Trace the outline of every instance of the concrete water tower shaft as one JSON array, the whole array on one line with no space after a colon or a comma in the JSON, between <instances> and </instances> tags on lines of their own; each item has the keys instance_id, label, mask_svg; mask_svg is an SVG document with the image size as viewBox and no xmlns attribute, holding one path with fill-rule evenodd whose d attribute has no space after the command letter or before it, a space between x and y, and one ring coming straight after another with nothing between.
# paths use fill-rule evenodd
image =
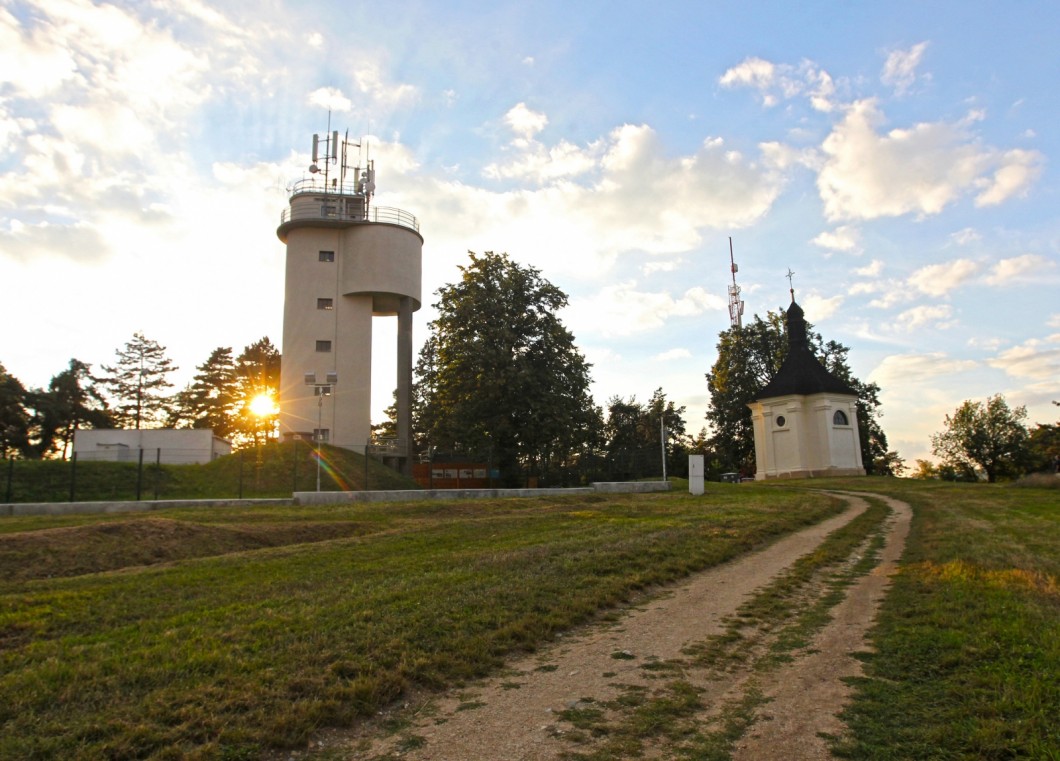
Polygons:
<instances>
[{"instance_id":1,"label":"concrete water tower shaft","mask_svg":"<svg viewBox=\"0 0 1060 761\"><path fill-rule=\"evenodd\" d=\"M375 182L374 161L365 158L363 166L349 167L346 154L362 147L333 132L322 139L314 135L310 176L292 184L288 208L282 213L277 235L287 246L279 414L281 437L316 440L363 452L371 439L372 318L397 317L397 440L386 441L383 455L399 460L403 470L410 468L412 345L412 314L421 307L422 239L416 217L400 209L372 205Z\"/></svg>"}]
</instances>

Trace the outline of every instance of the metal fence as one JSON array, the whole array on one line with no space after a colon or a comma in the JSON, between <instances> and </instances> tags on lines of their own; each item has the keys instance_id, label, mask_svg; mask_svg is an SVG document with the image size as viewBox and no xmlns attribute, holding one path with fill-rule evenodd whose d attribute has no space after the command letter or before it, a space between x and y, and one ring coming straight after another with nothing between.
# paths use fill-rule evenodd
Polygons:
<instances>
[{"instance_id":1,"label":"metal fence","mask_svg":"<svg viewBox=\"0 0 1060 761\"><path fill-rule=\"evenodd\" d=\"M198 499L288 497L298 491L394 488L387 477L391 473L376 455L363 459L343 450L323 446L318 460L316 446L311 442L298 441L280 445L247 448L209 463L190 463L188 452L164 448L133 449L105 456L77 454L67 460L0 460L0 503Z\"/></svg>"}]
</instances>

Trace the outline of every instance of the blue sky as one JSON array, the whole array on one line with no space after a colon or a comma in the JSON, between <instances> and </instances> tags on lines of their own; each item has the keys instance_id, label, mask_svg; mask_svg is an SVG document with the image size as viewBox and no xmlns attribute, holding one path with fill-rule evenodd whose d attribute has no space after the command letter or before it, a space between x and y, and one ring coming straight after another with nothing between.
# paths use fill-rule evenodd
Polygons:
<instances>
[{"instance_id":1,"label":"blue sky","mask_svg":"<svg viewBox=\"0 0 1060 761\"><path fill-rule=\"evenodd\" d=\"M169 0L107 4L74 0L0 1L0 291L5 315L0 362L27 385L43 385L73 357L99 365L137 330L169 347L183 385L217 345L241 348L264 335L281 342L284 249L274 234L288 185L306 172L311 135L332 126L369 139L378 172L377 203L417 214L424 234L424 308L416 316L416 344L424 339L436 288L455 280L468 251L503 251L540 271L571 296L563 318L591 363L598 403L616 395L646 400L657 386L686 408L690 431L701 428L718 331L727 328L728 236L732 237L748 316L786 305L790 267L798 299L821 334L848 345L855 374L879 383L889 443L910 462L929 453L929 437L962 401L999 393L1028 408L1031 421L1054 422L1060 391L1060 204L1057 178L1060 5L1045 2L729 3L286 2ZM375 409L386 406L393 386L391 320L377 320Z\"/></svg>"}]
</instances>

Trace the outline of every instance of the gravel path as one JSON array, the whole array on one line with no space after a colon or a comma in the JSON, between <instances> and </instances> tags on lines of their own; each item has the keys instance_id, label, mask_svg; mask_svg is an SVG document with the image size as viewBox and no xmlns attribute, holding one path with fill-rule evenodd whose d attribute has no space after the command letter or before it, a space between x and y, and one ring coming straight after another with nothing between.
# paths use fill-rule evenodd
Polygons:
<instances>
[{"instance_id":1,"label":"gravel path","mask_svg":"<svg viewBox=\"0 0 1060 761\"><path fill-rule=\"evenodd\" d=\"M573 749L584 751L589 747L572 745L560 712L610 702L631 685L650 684L644 664L683 658L683 648L724 631L724 622L748 597L867 508L865 500L851 493L836 494L849 503L843 514L782 539L764 549L689 578L611 623L588 626L535 654L510 663L505 673L409 709L413 726L392 736L347 738L350 759L397 758L427 761L550 761ZM832 611L834 620L819 632L813 646L788 666L753 679L769 701L757 709L756 721L736 744L736 759L814 759L830 757L819 732L839 733L843 729L836 717L849 693L840 678L859 673L859 664L849 653L864 648L866 634L904 544L911 512L904 503L886 499L893 511L880 566L851 587L844 601ZM706 706L729 699L752 675L732 673L723 678L697 684Z\"/></svg>"}]
</instances>

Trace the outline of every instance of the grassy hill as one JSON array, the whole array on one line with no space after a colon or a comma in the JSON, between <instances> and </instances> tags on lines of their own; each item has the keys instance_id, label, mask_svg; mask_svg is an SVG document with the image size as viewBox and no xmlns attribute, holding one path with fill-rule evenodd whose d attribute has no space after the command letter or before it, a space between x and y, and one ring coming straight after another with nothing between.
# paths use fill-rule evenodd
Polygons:
<instances>
[{"instance_id":1,"label":"grassy hill","mask_svg":"<svg viewBox=\"0 0 1060 761\"><path fill-rule=\"evenodd\" d=\"M286 497L297 491L313 491L316 487L315 449L304 442L287 442L246 449L202 465L157 465L150 461L143 464L125 462L21 460L10 463L0 473L0 502L47 502L121 500L150 499L172 499ZM349 450L324 445L321 461L321 490L418 489L418 484L374 459L365 457Z\"/></svg>"},{"instance_id":2,"label":"grassy hill","mask_svg":"<svg viewBox=\"0 0 1060 761\"><path fill-rule=\"evenodd\" d=\"M497 669L509 653L529 650L649 588L724 561L837 511L833 498L790 484L710 485L704 498L682 494L569 496L491 501L169 510L150 514L0 517L0 758L252 759L274 749L301 748L321 728L350 726L413 690L441 689ZM959 485L865 478L811 483L815 489L830 486L890 493L913 504L914 520L903 571L894 580L848 720L856 733L842 750L847 758L1055 758L1060 744L1059 716L1060 629L1060 491L984 485Z\"/></svg>"}]
</instances>

